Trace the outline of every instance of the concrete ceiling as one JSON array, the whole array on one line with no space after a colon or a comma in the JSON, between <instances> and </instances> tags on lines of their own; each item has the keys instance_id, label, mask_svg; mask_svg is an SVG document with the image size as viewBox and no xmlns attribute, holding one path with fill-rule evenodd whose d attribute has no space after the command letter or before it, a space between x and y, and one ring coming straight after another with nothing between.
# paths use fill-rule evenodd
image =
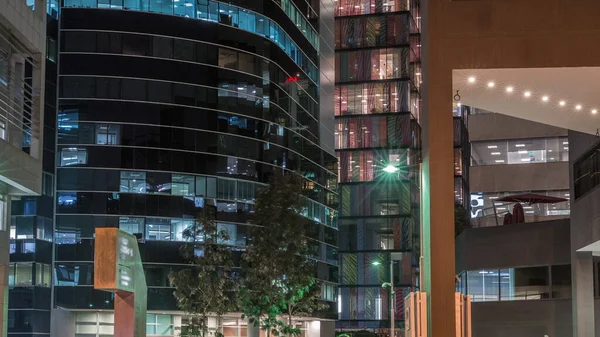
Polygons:
<instances>
[{"instance_id":1,"label":"concrete ceiling","mask_svg":"<svg viewBox=\"0 0 600 337\"><path fill-rule=\"evenodd\" d=\"M595 134L600 127L600 67L583 67L579 68L539 68L517 69L487 69L457 70L453 71L453 95L459 90L461 104L546 124L591 134ZM507 92L507 87L513 87L513 92ZM592 113L593 108L598 110L597 114ZM560 101L565 101L564 105L560 106ZM525 96L526 91L530 93L529 97ZM547 101L542 100L544 96L548 97ZM489 86L489 82L493 82L494 86ZM577 105L581 105L581 109L577 110Z\"/></svg>"}]
</instances>

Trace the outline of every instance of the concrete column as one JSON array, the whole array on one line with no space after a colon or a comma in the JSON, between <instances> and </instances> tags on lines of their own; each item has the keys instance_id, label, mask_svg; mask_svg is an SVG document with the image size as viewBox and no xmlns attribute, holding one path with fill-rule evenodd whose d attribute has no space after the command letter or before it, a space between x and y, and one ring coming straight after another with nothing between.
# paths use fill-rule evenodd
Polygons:
<instances>
[{"instance_id":1,"label":"concrete column","mask_svg":"<svg viewBox=\"0 0 600 337\"><path fill-rule=\"evenodd\" d=\"M572 260L572 266L573 294L572 298L573 304L573 321L574 337L591 337L595 336L595 323L594 300L594 279L593 256L591 252L577 253Z\"/></svg>"},{"instance_id":2,"label":"concrete column","mask_svg":"<svg viewBox=\"0 0 600 337\"><path fill-rule=\"evenodd\" d=\"M10 210L9 206L10 200L10 196L2 196L0 199L0 337L4 337L7 336L7 323L8 309L9 287L8 281L9 269L10 245L9 231L10 225Z\"/></svg>"},{"instance_id":3,"label":"concrete column","mask_svg":"<svg viewBox=\"0 0 600 337\"><path fill-rule=\"evenodd\" d=\"M259 327L254 325L255 324L248 323L247 330L247 337L260 337L260 331Z\"/></svg>"},{"instance_id":4,"label":"concrete column","mask_svg":"<svg viewBox=\"0 0 600 337\"><path fill-rule=\"evenodd\" d=\"M308 326L307 333L307 337L335 337L335 321L322 321L316 320L314 321L307 322Z\"/></svg>"},{"instance_id":5,"label":"concrete column","mask_svg":"<svg viewBox=\"0 0 600 337\"><path fill-rule=\"evenodd\" d=\"M422 42L423 83L421 89L423 104L420 123L422 128L422 169L421 202L422 243L421 250L423 264L420 269L428 304L428 336L439 337L447 337L454 336L455 326L455 281L454 202L454 176L452 96L452 69L448 63L443 61L447 52L429 23L430 18L437 18L440 12L433 5L443 1L421 1L422 23Z\"/></svg>"}]
</instances>

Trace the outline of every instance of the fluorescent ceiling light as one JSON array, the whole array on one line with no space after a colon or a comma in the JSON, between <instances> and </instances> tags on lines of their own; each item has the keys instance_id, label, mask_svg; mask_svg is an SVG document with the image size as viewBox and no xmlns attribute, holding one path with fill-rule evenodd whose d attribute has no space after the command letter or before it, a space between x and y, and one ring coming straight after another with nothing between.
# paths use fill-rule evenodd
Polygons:
<instances>
[{"instance_id":1,"label":"fluorescent ceiling light","mask_svg":"<svg viewBox=\"0 0 600 337\"><path fill-rule=\"evenodd\" d=\"M501 155L501 152L492 152L491 155Z\"/></svg>"},{"instance_id":2,"label":"fluorescent ceiling light","mask_svg":"<svg viewBox=\"0 0 600 337\"><path fill-rule=\"evenodd\" d=\"M516 144L515 147L525 147L525 144Z\"/></svg>"},{"instance_id":3,"label":"fluorescent ceiling light","mask_svg":"<svg viewBox=\"0 0 600 337\"><path fill-rule=\"evenodd\" d=\"M521 161L524 162L529 162L532 160L529 158L522 158Z\"/></svg>"},{"instance_id":4,"label":"fluorescent ceiling light","mask_svg":"<svg viewBox=\"0 0 600 337\"><path fill-rule=\"evenodd\" d=\"M490 145L486 147L489 149L495 149L498 147L495 145Z\"/></svg>"},{"instance_id":5,"label":"fluorescent ceiling light","mask_svg":"<svg viewBox=\"0 0 600 337\"><path fill-rule=\"evenodd\" d=\"M502 160L495 160L496 163L503 163L506 161Z\"/></svg>"},{"instance_id":6,"label":"fluorescent ceiling light","mask_svg":"<svg viewBox=\"0 0 600 337\"><path fill-rule=\"evenodd\" d=\"M529 152L526 150L521 150L517 152L520 154L526 154Z\"/></svg>"}]
</instances>

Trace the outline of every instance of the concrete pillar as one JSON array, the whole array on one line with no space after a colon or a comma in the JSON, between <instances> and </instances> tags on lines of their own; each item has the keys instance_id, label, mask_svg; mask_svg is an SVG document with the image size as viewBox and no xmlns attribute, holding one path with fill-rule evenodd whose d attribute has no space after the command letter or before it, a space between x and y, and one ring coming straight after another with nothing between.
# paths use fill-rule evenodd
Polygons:
<instances>
[{"instance_id":1,"label":"concrete pillar","mask_svg":"<svg viewBox=\"0 0 600 337\"><path fill-rule=\"evenodd\" d=\"M4 337L7 336L7 328L9 289L8 279L9 273L10 241L9 235L10 233L10 197L6 196L2 196L0 199L0 337Z\"/></svg>"},{"instance_id":2,"label":"concrete pillar","mask_svg":"<svg viewBox=\"0 0 600 337\"><path fill-rule=\"evenodd\" d=\"M335 321L322 321L316 320L314 321L307 322L308 326L307 327L307 337L335 337Z\"/></svg>"},{"instance_id":3,"label":"concrete pillar","mask_svg":"<svg viewBox=\"0 0 600 337\"><path fill-rule=\"evenodd\" d=\"M446 52L437 35L429 24L429 19L438 17L439 13L433 5L442 1L421 1L422 18L422 43L423 83L421 89L423 100L423 106L420 123L422 128L422 169L421 202L422 243L421 250L423 256L420 276L424 286L422 290L427 293L428 305L428 336L439 337L447 337L454 336L455 326L455 293L454 192L454 177L452 95L452 69L447 62L441 62Z\"/></svg>"},{"instance_id":4,"label":"concrete pillar","mask_svg":"<svg viewBox=\"0 0 600 337\"><path fill-rule=\"evenodd\" d=\"M593 256L591 252L576 253L576 255L572 260L572 265L573 295L572 299L573 303L573 321L574 337L591 337L595 336L595 323L594 300L594 279Z\"/></svg>"},{"instance_id":5,"label":"concrete pillar","mask_svg":"<svg viewBox=\"0 0 600 337\"><path fill-rule=\"evenodd\" d=\"M247 330L247 337L260 337L260 331L259 327L254 325L255 324L248 323Z\"/></svg>"}]
</instances>

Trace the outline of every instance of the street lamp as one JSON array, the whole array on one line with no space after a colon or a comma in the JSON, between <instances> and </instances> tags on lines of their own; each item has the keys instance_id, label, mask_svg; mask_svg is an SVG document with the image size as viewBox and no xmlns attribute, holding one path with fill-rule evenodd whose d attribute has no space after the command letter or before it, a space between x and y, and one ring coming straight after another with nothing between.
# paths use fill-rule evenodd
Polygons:
<instances>
[{"instance_id":1,"label":"street lamp","mask_svg":"<svg viewBox=\"0 0 600 337\"><path fill-rule=\"evenodd\" d=\"M399 169L399 168L391 164L389 164L382 170L388 173L394 173L398 171Z\"/></svg>"},{"instance_id":2,"label":"street lamp","mask_svg":"<svg viewBox=\"0 0 600 337\"><path fill-rule=\"evenodd\" d=\"M391 253L390 256L390 282L386 282L382 284L382 288L390 287L390 334L389 332L390 337L395 337L395 291L394 284L393 265L393 261ZM382 263L378 261L373 261L371 265L378 266Z\"/></svg>"}]
</instances>

